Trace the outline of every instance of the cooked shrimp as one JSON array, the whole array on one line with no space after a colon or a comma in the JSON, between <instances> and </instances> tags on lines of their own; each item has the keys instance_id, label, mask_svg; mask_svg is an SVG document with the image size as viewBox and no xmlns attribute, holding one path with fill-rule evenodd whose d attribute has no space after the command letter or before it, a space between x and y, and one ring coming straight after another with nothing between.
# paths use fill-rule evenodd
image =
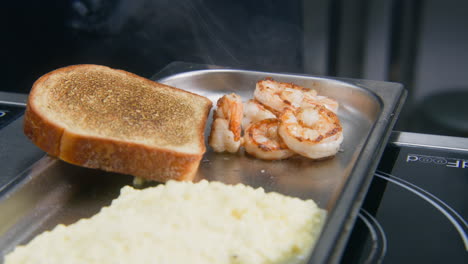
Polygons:
<instances>
[{"instance_id":1,"label":"cooked shrimp","mask_svg":"<svg viewBox=\"0 0 468 264\"><path fill-rule=\"evenodd\" d=\"M271 118L276 118L276 117L272 112L265 108L262 104L257 101L253 99L251 99L244 103L244 107L242 123L242 127L245 129L252 123L266 119Z\"/></svg>"},{"instance_id":2,"label":"cooked shrimp","mask_svg":"<svg viewBox=\"0 0 468 264\"><path fill-rule=\"evenodd\" d=\"M290 149L299 154L312 159L319 159L335 155L338 151L343 139L342 127L336 114L329 110L325 107L320 105L296 109L286 109L280 117L281 123L279 127L278 132L284 142Z\"/></svg>"},{"instance_id":3,"label":"cooked shrimp","mask_svg":"<svg viewBox=\"0 0 468 264\"><path fill-rule=\"evenodd\" d=\"M225 95L217 101L217 108L214 113L209 140L209 144L215 152L223 152L225 151L233 153L239 150L241 143L241 123L243 115L243 105L240 96L233 93L231 94Z\"/></svg>"},{"instance_id":4,"label":"cooked shrimp","mask_svg":"<svg viewBox=\"0 0 468 264\"><path fill-rule=\"evenodd\" d=\"M317 95L313 96L314 95L308 95L304 96L304 99L301 104L301 107L309 107L315 105L322 105L332 112L337 113L339 107L339 103L337 101L325 96L321 96Z\"/></svg>"},{"instance_id":5,"label":"cooked shrimp","mask_svg":"<svg viewBox=\"0 0 468 264\"><path fill-rule=\"evenodd\" d=\"M311 95L316 95L315 90L309 89L296 85L292 83L278 82L271 79L266 79L257 82L255 91L254 92L254 98L271 110L273 113L278 114L282 112L284 108L289 107L300 107L304 97L304 92L311 93Z\"/></svg>"},{"instance_id":6,"label":"cooked shrimp","mask_svg":"<svg viewBox=\"0 0 468 264\"><path fill-rule=\"evenodd\" d=\"M318 95L316 90L300 86L292 83L278 82L271 79L266 79L261 81L257 82L254 94L255 99L268 108L274 113L278 115L286 108L290 108L309 107L315 105L323 105L330 110L336 113L339 107L338 102L325 96Z\"/></svg>"},{"instance_id":7,"label":"cooked shrimp","mask_svg":"<svg viewBox=\"0 0 468 264\"><path fill-rule=\"evenodd\" d=\"M244 137L244 147L247 153L258 158L268 160L276 160L283 159L293 156L294 152L287 148L287 147L279 136L278 133L278 127L280 123L279 119L275 118L269 118L253 123L245 130Z\"/></svg>"}]
</instances>

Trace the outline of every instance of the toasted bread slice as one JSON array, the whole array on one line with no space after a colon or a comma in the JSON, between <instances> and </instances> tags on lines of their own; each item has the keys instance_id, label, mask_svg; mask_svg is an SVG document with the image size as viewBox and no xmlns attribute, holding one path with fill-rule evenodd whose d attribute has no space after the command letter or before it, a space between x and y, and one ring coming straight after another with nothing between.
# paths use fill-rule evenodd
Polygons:
<instances>
[{"instance_id":1,"label":"toasted bread slice","mask_svg":"<svg viewBox=\"0 0 468 264\"><path fill-rule=\"evenodd\" d=\"M170 179L181 180L192 180L205 150L204 133L206 122L212 103L208 98L158 83L125 71L97 65L76 65L55 70L39 78L34 84L29 96L24 122L24 132L37 146L49 154L70 163L86 167L127 174L146 179L164 182Z\"/></svg>"}]
</instances>

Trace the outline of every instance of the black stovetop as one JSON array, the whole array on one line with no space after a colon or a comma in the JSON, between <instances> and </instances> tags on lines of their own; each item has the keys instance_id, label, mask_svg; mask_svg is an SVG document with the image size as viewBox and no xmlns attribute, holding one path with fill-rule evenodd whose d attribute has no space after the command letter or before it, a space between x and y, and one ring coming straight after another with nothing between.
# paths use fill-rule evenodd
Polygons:
<instances>
[{"instance_id":1,"label":"black stovetop","mask_svg":"<svg viewBox=\"0 0 468 264\"><path fill-rule=\"evenodd\" d=\"M468 180L468 139L454 138L459 141L454 144L436 144L441 137L431 136L420 134L409 134L418 141L426 140L427 145L401 143L393 141L387 146L352 234L345 254L342 263L468 263L468 240L467 236L468 202L467 196ZM447 140L452 138L442 137Z\"/></svg>"}]
</instances>

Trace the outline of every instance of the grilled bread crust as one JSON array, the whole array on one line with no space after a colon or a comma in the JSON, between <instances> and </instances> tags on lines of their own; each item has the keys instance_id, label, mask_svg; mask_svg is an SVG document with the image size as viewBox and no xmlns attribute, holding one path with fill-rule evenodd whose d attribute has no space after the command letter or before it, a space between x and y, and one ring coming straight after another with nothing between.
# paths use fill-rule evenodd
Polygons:
<instances>
[{"instance_id":1,"label":"grilled bread crust","mask_svg":"<svg viewBox=\"0 0 468 264\"><path fill-rule=\"evenodd\" d=\"M208 98L155 82L128 72L97 65L75 65L55 70L41 77L34 83L29 96L24 119L24 133L35 144L50 155L72 164L126 174L150 180L162 182L172 179L177 180L193 180L201 159L206 149L204 142L204 131L207 119L212 103ZM87 103L86 107L81 107L82 99L89 97L102 98L95 103L101 112L87 110L93 103ZM121 94L113 97L114 101L106 103L101 94L105 92ZM144 98L151 98L136 105L131 103ZM131 122L127 127L128 114L137 114L131 117ZM152 114L151 118L145 117L145 108ZM94 77L93 87L89 87L89 79ZM71 80L75 82L71 86L63 85ZM70 89L81 92L74 96ZM139 136L136 140L132 138L136 132ZM119 110L118 105L122 105L123 109ZM89 122L82 116L88 116ZM79 109L73 111L72 106ZM113 77L118 80L117 85ZM110 113L105 114L108 108ZM145 141L146 136L150 139Z\"/></svg>"}]
</instances>

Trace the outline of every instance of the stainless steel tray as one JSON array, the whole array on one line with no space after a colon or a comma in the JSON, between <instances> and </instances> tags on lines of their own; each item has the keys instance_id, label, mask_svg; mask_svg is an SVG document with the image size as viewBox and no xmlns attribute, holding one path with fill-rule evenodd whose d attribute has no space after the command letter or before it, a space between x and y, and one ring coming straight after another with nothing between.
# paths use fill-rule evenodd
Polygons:
<instances>
[{"instance_id":1,"label":"stainless steel tray","mask_svg":"<svg viewBox=\"0 0 468 264\"><path fill-rule=\"evenodd\" d=\"M344 140L341 151L334 158L322 161L313 161L302 158L294 158L282 161L264 161L253 158L243 153L237 154L225 154L213 153L209 148L202 161L196 178L220 181L231 184L242 183L305 199L310 198L315 200L320 206L328 211L328 218L309 263L334 263L338 262L378 162L405 97L406 93L401 84L364 80L320 77L292 74L268 73L224 68L213 66L182 63L172 63L151 79L206 96L215 102L223 94L234 92L240 95L245 99L252 98L256 81L270 76L276 80L290 82L316 89L320 93L336 99L340 102L339 116L344 130ZM73 166L49 157L45 157L22 174L16 183L5 189L0 195L0 252L2 256L18 244L26 242L42 231L53 228L58 223L69 224L83 217L91 216L117 196L122 185L131 183L131 177L124 175L107 173ZM209 130L209 122L207 127L206 136Z\"/></svg>"}]
</instances>

